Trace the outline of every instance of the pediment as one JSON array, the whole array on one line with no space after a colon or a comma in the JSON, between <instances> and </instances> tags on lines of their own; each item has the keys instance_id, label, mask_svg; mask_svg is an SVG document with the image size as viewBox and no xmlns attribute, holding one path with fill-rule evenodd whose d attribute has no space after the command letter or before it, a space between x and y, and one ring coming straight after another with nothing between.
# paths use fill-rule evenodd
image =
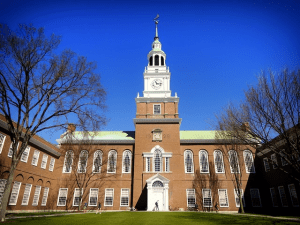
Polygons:
<instances>
[{"instance_id":1,"label":"pediment","mask_svg":"<svg viewBox=\"0 0 300 225\"><path fill-rule=\"evenodd\" d=\"M168 184L170 180L159 174L157 174L153 176L146 180L147 184L150 185L154 182L156 181L160 181L164 184Z\"/></svg>"}]
</instances>

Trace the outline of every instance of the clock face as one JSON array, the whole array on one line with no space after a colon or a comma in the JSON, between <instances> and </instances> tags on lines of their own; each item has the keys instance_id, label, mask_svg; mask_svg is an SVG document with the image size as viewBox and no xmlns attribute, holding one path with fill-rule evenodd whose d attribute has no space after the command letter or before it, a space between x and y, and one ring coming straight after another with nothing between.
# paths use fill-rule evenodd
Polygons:
<instances>
[{"instance_id":1,"label":"clock face","mask_svg":"<svg viewBox=\"0 0 300 225\"><path fill-rule=\"evenodd\" d=\"M157 90L161 88L162 84L162 80L160 79L156 79L152 81L151 86L152 88Z\"/></svg>"}]
</instances>

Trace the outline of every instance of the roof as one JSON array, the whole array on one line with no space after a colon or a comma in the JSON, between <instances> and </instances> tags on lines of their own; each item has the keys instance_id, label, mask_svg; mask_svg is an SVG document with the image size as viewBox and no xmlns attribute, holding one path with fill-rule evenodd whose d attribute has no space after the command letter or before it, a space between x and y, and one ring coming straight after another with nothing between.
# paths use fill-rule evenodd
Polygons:
<instances>
[{"instance_id":1,"label":"roof","mask_svg":"<svg viewBox=\"0 0 300 225\"><path fill-rule=\"evenodd\" d=\"M208 130L205 130L201 131L180 131L180 140L187 139L189 140L194 139L215 139L216 135L216 131L212 130L206 131Z\"/></svg>"}]
</instances>

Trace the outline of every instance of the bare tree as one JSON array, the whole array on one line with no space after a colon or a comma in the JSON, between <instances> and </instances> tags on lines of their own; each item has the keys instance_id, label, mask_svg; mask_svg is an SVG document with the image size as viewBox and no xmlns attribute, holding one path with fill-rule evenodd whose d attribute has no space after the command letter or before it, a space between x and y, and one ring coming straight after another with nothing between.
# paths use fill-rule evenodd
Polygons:
<instances>
[{"instance_id":1,"label":"bare tree","mask_svg":"<svg viewBox=\"0 0 300 225\"><path fill-rule=\"evenodd\" d=\"M217 124L216 128L220 134L218 138L231 139L234 143L239 142L251 146L255 148L260 146L259 150L268 150L260 153L270 152L264 157L270 157L271 153L281 157L289 164L292 170L287 172L286 167L279 166L280 169L299 182L300 180L300 70L292 71L286 69L278 74L271 72L267 75L263 72L258 78L258 85L249 87L245 94L245 99L238 107L231 104L224 109L221 114L217 116ZM273 159L269 161L273 164Z\"/></svg>"},{"instance_id":2,"label":"bare tree","mask_svg":"<svg viewBox=\"0 0 300 225\"><path fill-rule=\"evenodd\" d=\"M101 85L99 75L94 73L96 65L87 61L86 57L77 56L73 51L67 50L58 55L54 54L53 51L60 43L60 37L53 34L49 37L45 36L43 28L36 29L31 25L20 25L16 32L11 31L7 26L0 24L0 111L5 117L12 144L12 150L13 152L10 173L6 184L1 206L0 207L0 215L1 221L5 220L6 207L15 170L22 154L26 148L30 139L35 135L44 130L54 128L67 128L69 118L80 129L99 130L99 126L104 123L104 119L100 113L104 106L105 92ZM18 151L17 147L18 142L22 142Z\"/></svg>"}]
</instances>

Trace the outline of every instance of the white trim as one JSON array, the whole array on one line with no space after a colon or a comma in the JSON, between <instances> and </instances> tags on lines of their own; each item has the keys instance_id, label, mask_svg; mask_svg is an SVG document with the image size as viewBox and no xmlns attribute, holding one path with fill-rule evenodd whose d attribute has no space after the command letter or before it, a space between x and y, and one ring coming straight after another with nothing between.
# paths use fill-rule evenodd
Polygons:
<instances>
[{"instance_id":1,"label":"white trim","mask_svg":"<svg viewBox=\"0 0 300 225\"><path fill-rule=\"evenodd\" d=\"M219 201L219 206L222 207L229 207L229 203L227 189L218 189ZM220 191L222 193L223 191L224 195L225 196L221 196Z\"/></svg>"},{"instance_id":2,"label":"white trim","mask_svg":"<svg viewBox=\"0 0 300 225\"><path fill-rule=\"evenodd\" d=\"M32 186L32 184L26 184L24 192L22 201L21 205L28 205L29 200Z\"/></svg>"},{"instance_id":3,"label":"white trim","mask_svg":"<svg viewBox=\"0 0 300 225\"><path fill-rule=\"evenodd\" d=\"M33 155L31 165L36 166L38 165L38 163L40 152L37 150L35 150Z\"/></svg>"},{"instance_id":4,"label":"white trim","mask_svg":"<svg viewBox=\"0 0 300 225\"><path fill-rule=\"evenodd\" d=\"M30 151L30 147L28 145L22 154L22 155L20 159L21 162L23 162L27 163L28 161Z\"/></svg>"},{"instance_id":5,"label":"white trim","mask_svg":"<svg viewBox=\"0 0 300 225\"><path fill-rule=\"evenodd\" d=\"M88 206L97 206L98 198L98 193L99 189L97 188L90 188L89 197ZM92 204L91 203L91 198L95 198L96 196L96 200L94 205Z\"/></svg>"},{"instance_id":6,"label":"white trim","mask_svg":"<svg viewBox=\"0 0 300 225\"><path fill-rule=\"evenodd\" d=\"M234 193L236 206L238 209L240 206L240 199L237 194L237 189L234 189ZM240 193L242 196L241 195L242 199L241 197L243 204L244 208L246 206L245 202L243 189L240 189Z\"/></svg>"},{"instance_id":7,"label":"white trim","mask_svg":"<svg viewBox=\"0 0 300 225\"><path fill-rule=\"evenodd\" d=\"M249 150L245 150L243 151L244 161L246 172L247 173L255 173L255 168L254 164L253 153Z\"/></svg>"},{"instance_id":8,"label":"white trim","mask_svg":"<svg viewBox=\"0 0 300 225\"><path fill-rule=\"evenodd\" d=\"M280 198L282 205L282 207L288 207L288 203L284 188L283 186L279 186L278 189Z\"/></svg>"},{"instance_id":9,"label":"white trim","mask_svg":"<svg viewBox=\"0 0 300 225\"><path fill-rule=\"evenodd\" d=\"M43 169L46 169L48 159L48 155L47 154L43 154L41 165L42 170Z\"/></svg>"},{"instance_id":10,"label":"white trim","mask_svg":"<svg viewBox=\"0 0 300 225\"><path fill-rule=\"evenodd\" d=\"M112 188L106 188L105 191L105 197L104 206L113 206L114 196L114 189ZM112 198L111 201L112 204L110 205L107 204L108 200L107 202L107 198Z\"/></svg>"},{"instance_id":11,"label":"white trim","mask_svg":"<svg viewBox=\"0 0 300 225\"><path fill-rule=\"evenodd\" d=\"M203 207L212 207L212 200L211 189L202 189L203 205ZM204 201L206 201L209 200L210 204L211 205L206 204L208 203Z\"/></svg>"},{"instance_id":12,"label":"white trim","mask_svg":"<svg viewBox=\"0 0 300 225\"><path fill-rule=\"evenodd\" d=\"M162 114L161 111L161 104L153 104L153 115L161 115ZM155 106L159 106L159 113L155 113Z\"/></svg>"},{"instance_id":13,"label":"white trim","mask_svg":"<svg viewBox=\"0 0 300 225\"><path fill-rule=\"evenodd\" d=\"M129 206L129 199L130 189L128 188L123 188L121 189L120 200L120 205L121 207L128 206ZM122 198L124 198L126 200L127 197L127 204L122 204Z\"/></svg>"},{"instance_id":14,"label":"white trim","mask_svg":"<svg viewBox=\"0 0 300 225\"><path fill-rule=\"evenodd\" d=\"M64 160L63 169L62 173L71 173L72 169L73 162L74 152L72 150L68 150L65 155ZM67 159L66 155L67 157L67 153L69 158L70 157L70 166L69 171L66 171L66 167L67 169L66 164ZM70 156L69 155L70 153Z\"/></svg>"},{"instance_id":15,"label":"white trim","mask_svg":"<svg viewBox=\"0 0 300 225\"><path fill-rule=\"evenodd\" d=\"M102 164L103 154L102 150L97 150L94 152L93 163L93 173L101 173ZM96 159L99 155L100 159L100 165L97 172L95 172L95 165Z\"/></svg>"},{"instance_id":16,"label":"white trim","mask_svg":"<svg viewBox=\"0 0 300 225\"><path fill-rule=\"evenodd\" d=\"M296 189L294 184L289 184L288 186L291 199L291 200L293 207L299 207L299 200L297 194Z\"/></svg>"},{"instance_id":17,"label":"white trim","mask_svg":"<svg viewBox=\"0 0 300 225\"><path fill-rule=\"evenodd\" d=\"M54 169L55 161L55 159L51 157L51 159L49 165L49 171L51 171L51 173Z\"/></svg>"},{"instance_id":18,"label":"white trim","mask_svg":"<svg viewBox=\"0 0 300 225\"><path fill-rule=\"evenodd\" d=\"M194 162L193 151L189 149L186 149L184 152L184 165L185 173L193 174L194 172ZM191 159L191 165L190 172L188 172L187 167L187 155L190 155Z\"/></svg>"},{"instance_id":19,"label":"white trim","mask_svg":"<svg viewBox=\"0 0 300 225\"><path fill-rule=\"evenodd\" d=\"M261 207L262 205L261 206L261 201L259 189L255 188L251 188L253 189L250 189L250 194L252 203L252 207ZM258 203L260 204L257 204Z\"/></svg>"},{"instance_id":20,"label":"white trim","mask_svg":"<svg viewBox=\"0 0 300 225\"><path fill-rule=\"evenodd\" d=\"M11 143L8 153L8 157L12 158L11 157L13 156L13 152L12 147L13 143ZM17 151L19 147L19 142L17 145Z\"/></svg>"},{"instance_id":21,"label":"white trim","mask_svg":"<svg viewBox=\"0 0 300 225\"><path fill-rule=\"evenodd\" d=\"M116 173L117 163L117 151L113 149L114 150L110 150L108 154L107 170L107 173ZM113 171L110 171L111 167L110 169L110 157L113 153L115 156L114 163L112 163L113 168L114 166Z\"/></svg>"},{"instance_id":22,"label":"white trim","mask_svg":"<svg viewBox=\"0 0 300 225\"><path fill-rule=\"evenodd\" d=\"M49 192L49 187L44 187L44 193L43 194L41 206L46 206L48 196Z\"/></svg>"},{"instance_id":23,"label":"white trim","mask_svg":"<svg viewBox=\"0 0 300 225\"><path fill-rule=\"evenodd\" d=\"M16 205L17 203L19 192L21 184L21 182L19 182L15 181L11 192L9 203L9 205Z\"/></svg>"},{"instance_id":24,"label":"white trim","mask_svg":"<svg viewBox=\"0 0 300 225\"><path fill-rule=\"evenodd\" d=\"M57 206L66 206L68 192L68 188L60 188L59 191L57 202ZM62 201L58 201L61 199L60 198L64 198L66 199ZM59 204L62 203L64 204Z\"/></svg>"},{"instance_id":25,"label":"white trim","mask_svg":"<svg viewBox=\"0 0 300 225\"><path fill-rule=\"evenodd\" d=\"M131 173L132 159L132 154L130 150L125 150L123 151L122 164L122 173ZM127 153L129 157L129 171L126 172L125 169L125 159Z\"/></svg>"},{"instance_id":26,"label":"white trim","mask_svg":"<svg viewBox=\"0 0 300 225\"><path fill-rule=\"evenodd\" d=\"M1 204L4 192L7 181L6 179L0 179L0 204Z\"/></svg>"},{"instance_id":27,"label":"white trim","mask_svg":"<svg viewBox=\"0 0 300 225\"><path fill-rule=\"evenodd\" d=\"M86 173L86 172L88 157L89 152L86 150L82 150L79 155L78 165L77 172L80 173Z\"/></svg>"},{"instance_id":28,"label":"white trim","mask_svg":"<svg viewBox=\"0 0 300 225\"><path fill-rule=\"evenodd\" d=\"M270 170L270 166L268 160L268 159L266 156L264 159L263 157L264 169L265 167L265 172L269 172Z\"/></svg>"},{"instance_id":29,"label":"white trim","mask_svg":"<svg viewBox=\"0 0 300 225\"><path fill-rule=\"evenodd\" d=\"M170 172L170 157L165 157L165 172Z\"/></svg>"},{"instance_id":30,"label":"white trim","mask_svg":"<svg viewBox=\"0 0 300 225\"><path fill-rule=\"evenodd\" d=\"M202 149L202 150L199 151L199 159L200 173L209 173L209 165L208 154L207 150ZM202 167L203 164L201 164L202 155L204 155L205 159L204 157L205 161L206 159L207 171L203 170L206 168L203 169L203 165Z\"/></svg>"},{"instance_id":31,"label":"white trim","mask_svg":"<svg viewBox=\"0 0 300 225\"><path fill-rule=\"evenodd\" d=\"M144 171L148 172L151 172L151 159L152 157L146 157L146 170ZM153 154L151 155L153 156Z\"/></svg>"},{"instance_id":32,"label":"white trim","mask_svg":"<svg viewBox=\"0 0 300 225\"><path fill-rule=\"evenodd\" d=\"M83 189L81 189L81 197L80 194L80 188L76 188L74 189L73 198L73 202L72 206L79 206L79 201L78 202L77 204L77 200L75 203L76 198L78 198L78 201L79 199L81 204L82 201Z\"/></svg>"},{"instance_id":33,"label":"white trim","mask_svg":"<svg viewBox=\"0 0 300 225\"><path fill-rule=\"evenodd\" d=\"M239 158L239 157L236 151L234 150L230 150L228 153L230 167L231 173L240 173ZM235 163L236 163L235 168L236 166L237 171L235 172L232 166ZM236 162L232 162L232 159L234 158L232 158L233 157L235 158ZM232 153L234 155L231 157Z\"/></svg>"},{"instance_id":34,"label":"white trim","mask_svg":"<svg viewBox=\"0 0 300 225\"><path fill-rule=\"evenodd\" d=\"M195 207L196 201L195 189L186 189L186 193L187 207ZM189 199L191 199L190 203L192 201L195 203L193 204L189 203Z\"/></svg>"},{"instance_id":35,"label":"white trim","mask_svg":"<svg viewBox=\"0 0 300 225\"><path fill-rule=\"evenodd\" d=\"M270 193L273 206L274 207L278 207L279 203L278 205L278 200L275 189L273 186L271 189L270 187Z\"/></svg>"},{"instance_id":36,"label":"white trim","mask_svg":"<svg viewBox=\"0 0 300 225\"><path fill-rule=\"evenodd\" d=\"M35 191L32 203L32 206L38 206L39 198L40 196L41 186L37 185Z\"/></svg>"},{"instance_id":37,"label":"white trim","mask_svg":"<svg viewBox=\"0 0 300 225\"><path fill-rule=\"evenodd\" d=\"M5 141L6 137L7 136L1 133L0 134L0 155L2 152Z\"/></svg>"},{"instance_id":38,"label":"white trim","mask_svg":"<svg viewBox=\"0 0 300 225\"><path fill-rule=\"evenodd\" d=\"M162 154L160 150L161 149L156 149L158 150L154 152L153 155L153 161L152 159L153 165L153 172L158 172L158 173L163 171L163 164L162 160L163 162ZM159 169L160 170L156 170L156 168L157 168L155 164L156 162L156 158L159 159L159 165L158 163Z\"/></svg>"},{"instance_id":39,"label":"white trim","mask_svg":"<svg viewBox=\"0 0 300 225\"><path fill-rule=\"evenodd\" d=\"M214 156L215 172L218 173L225 173L224 164L224 160L222 151L217 149L218 150L214 150ZM221 165L220 164L221 170L221 172L218 171L218 163L216 161L217 152L218 153L220 153L220 162L219 162Z\"/></svg>"}]
</instances>

